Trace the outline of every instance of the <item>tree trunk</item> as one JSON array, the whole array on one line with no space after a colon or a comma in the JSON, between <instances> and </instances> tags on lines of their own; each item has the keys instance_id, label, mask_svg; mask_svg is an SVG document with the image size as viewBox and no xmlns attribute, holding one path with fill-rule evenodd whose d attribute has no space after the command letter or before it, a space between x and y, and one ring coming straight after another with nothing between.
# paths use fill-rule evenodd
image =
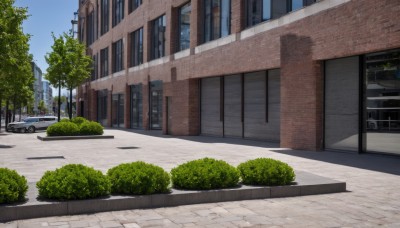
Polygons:
<instances>
[{"instance_id":1,"label":"tree trunk","mask_svg":"<svg viewBox=\"0 0 400 228\"><path fill-rule=\"evenodd\" d=\"M19 106L19 121L18 119L19 123L21 121L22 111L22 103L20 103Z\"/></svg>"},{"instance_id":2,"label":"tree trunk","mask_svg":"<svg viewBox=\"0 0 400 228\"><path fill-rule=\"evenodd\" d=\"M6 110L5 117L5 126L7 129L7 126L10 120L10 118L9 113L10 115L9 110L9 102L7 99L6 104L6 108L5 112Z\"/></svg>"},{"instance_id":3,"label":"tree trunk","mask_svg":"<svg viewBox=\"0 0 400 228\"><path fill-rule=\"evenodd\" d=\"M69 91L70 89L70 95L69 99L70 97L69 101L70 99L69 106L69 111L68 109L69 113L69 118L72 119L72 90L74 89L70 88Z\"/></svg>"},{"instance_id":4,"label":"tree trunk","mask_svg":"<svg viewBox=\"0 0 400 228\"><path fill-rule=\"evenodd\" d=\"M1 118L2 120L2 98L0 94L0 131L1 133L2 126L1 122L2 124Z\"/></svg>"},{"instance_id":5,"label":"tree trunk","mask_svg":"<svg viewBox=\"0 0 400 228\"><path fill-rule=\"evenodd\" d=\"M60 122L60 118L61 104L61 86L60 81L59 81L58 100L58 114L57 112L58 116L58 122Z\"/></svg>"},{"instance_id":6,"label":"tree trunk","mask_svg":"<svg viewBox=\"0 0 400 228\"><path fill-rule=\"evenodd\" d=\"M15 122L16 108L16 97L14 94L13 101L13 113L12 122Z\"/></svg>"}]
</instances>

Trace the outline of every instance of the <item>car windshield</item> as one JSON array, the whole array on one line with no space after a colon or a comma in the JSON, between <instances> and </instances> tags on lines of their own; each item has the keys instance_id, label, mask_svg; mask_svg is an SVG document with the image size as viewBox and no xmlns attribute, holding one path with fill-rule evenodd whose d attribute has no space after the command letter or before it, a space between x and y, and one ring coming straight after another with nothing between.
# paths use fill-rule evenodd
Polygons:
<instances>
[{"instance_id":1,"label":"car windshield","mask_svg":"<svg viewBox=\"0 0 400 228\"><path fill-rule=\"evenodd\" d=\"M38 119L34 118L28 118L23 121L29 123L32 122L38 122Z\"/></svg>"}]
</instances>

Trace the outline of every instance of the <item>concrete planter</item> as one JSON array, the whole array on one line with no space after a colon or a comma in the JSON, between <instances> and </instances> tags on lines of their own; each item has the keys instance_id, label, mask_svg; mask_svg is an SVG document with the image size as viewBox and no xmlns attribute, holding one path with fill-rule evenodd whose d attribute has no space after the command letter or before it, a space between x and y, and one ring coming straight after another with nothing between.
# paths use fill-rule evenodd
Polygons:
<instances>
[{"instance_id":1,"label":"concrete planter","mask_svg":"<svg viewBox=\"0 0 400 228\"><path fill-rule=\"evenodd\" d=\"M262 199L282 197L291 197L309 195L346 192L346 183L319 176L304 172L296 172L296 180L293 185L269 187L255 186L241 186L236 188L204 191L187 191L172 189L171 193L167 194L142 195L138 196L112 196L105 198L85 200L67 201L40 201L36 198L38 194L36 187L36 183L30 183L29 190L27 196L27 202L18 204L0 206L0 222L41 217L71 215L121 210L140 209L177 206L195 204L245 200Z\"/></svg>"},{"instance_id":2,"label":"concrete planter","mask_svg":"<svg viewBox=\"0 0 400 228\"><path fill-rule=\"evenodd\" d=\"M88 135L86 136L47 136L41 137L43 136L37 136L37 140L38 139L42 141L47 141L64 140L71 140L88 139L114 139L114 136L108 135Z\"/></svg>"}]
</instances>

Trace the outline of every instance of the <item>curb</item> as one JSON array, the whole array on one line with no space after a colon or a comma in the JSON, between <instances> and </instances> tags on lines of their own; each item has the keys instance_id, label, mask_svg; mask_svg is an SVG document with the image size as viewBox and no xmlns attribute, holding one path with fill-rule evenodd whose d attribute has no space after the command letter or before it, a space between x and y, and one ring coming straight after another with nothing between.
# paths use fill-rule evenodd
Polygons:
<instances>
[{"instance_id":1,"label":"curb","mask_svg":"<svg viewBox=\"0 0 400 228\"><path fill-rule=\"evenodd\" d=\"M142 195L138 196L112 196L105 198L85 200L65 201L38 201L35 197L38 195L36 187L36 183L30 183L28 194L28 201L24 203L0 206L0 222L5 222L15 220L54 216L74 215L112 211L138 209L143 209L165 207L171 207L184 205L233 201L261 199L284 197L290 197L345 192L346 190L346 183L304 172L296 172L296 185L278 186L271 187L253 186L241 186L237 188L203 191L185 191L172 189L171 193L167 194Z\"/></svg>"},{"instance_id":2,"label":"curb","mask_svg":"<svg viewBox=\"0 0 400 228\"><path fill-rule=\"evenodd\" d=\"M108 135L97 135L95 136L47 136L43 137L41 136L37 136L37 140L38 139L42 141L48 141L65 140L72 140L89 139L114 139L114 136Z\"/></svg>"}]
</instances>

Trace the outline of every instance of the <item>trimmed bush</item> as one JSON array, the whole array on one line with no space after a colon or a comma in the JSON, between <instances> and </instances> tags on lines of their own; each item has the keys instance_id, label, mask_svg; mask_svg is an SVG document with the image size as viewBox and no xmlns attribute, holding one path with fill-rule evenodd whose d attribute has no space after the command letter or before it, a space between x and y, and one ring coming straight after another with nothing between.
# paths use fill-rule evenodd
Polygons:
<instances>
[{"instance_id":1,"label":"trimmed bush","mask_svg":"<svg viewBox=\"0 0 400 228\"><path fill-rule=\"evenodd\" d=\"M145 194L164 193L169 191L170 177L168 173L164 171L161 167L139 161L137 162L122 164L110 169L107 174L111 182L111 189L112 193L117 194L123 194L134 195Z\"/></svg>"},{"instance_id":2,"label":"trimmed bush","mask_svg":"<svg viewBox=\"0 0 400 228\"><path fill-rule=\"evenodd\" d=\"M67 118L62 118L64 119L60 119L60 122L69 122L71 121Z\"/></svg>"},{"instance_id":3,"label":"trimmed bush","mask_svg":"<svg viewBox=\"0 0 400 228\"><path fill-rule=\"evenodd\" d=\"M71 122L58 122L48 127L46 132L48 136L70 136L79 135L79 127L75 124Z\"/></svg>"},{"instance_id":4,"label":"trimmed bush","mask_svg":"<svg viewBox=\"0 0 400 228\"><path fill-rule=\"evenodd\" d=\"M239 173L236 168L221 160L217 160L210 158L202 158L204 159L195 160L182 164L175 168L171 172L171 176L174 188L193 190L204 190L225 188L229 187L233 187L237 185L239 180Z\"/></svg>"},{"instance_id":5,"label":"trimmed bush","mask_svg":"<svg viewBox=\"0 0 400 228\"><path fill-rule=\"evenodd\" d=\"M28 188L27 181L25 177L18 174L16 171L5 168L0 168L0 204L7 203L11 203L20 201L24 200L26 192L27 192Z\"/></svg>"},{"instance_id":6,"label":"trimmed bush","mask_svg":"<svg viewBox=\"0 0 400 228\"><path fill-rule=\"evenodd\" d=\"M86 121L80 125L80 129L79 131L81 135L103 135L103 128L99 123L92 121Z\"/></svg>"},{"instance_id":7,"label":"trimmed bush","mask_svg":"<svg viewBox=\"0 0 400 228\"><path fill-rule=\"evenodd\" d=\"M84 123L88 122L88 120L83 117L75 117L71 119L70 122L77 124L79 126Z\"/></svg>"},{"instance_id":8,"label":"trimmed bush","mask_svg":"<svg viewBox=\"0 0 400 228\"><path fill-rule=\"evenodd\" d=\"M259 159L250 160L246 162L240 164L238 167L242 180L243 184L254 185L264 185L268 186L285 185L289 184L295 180L295 174L293 168L287 164L283 162L276 160L268 158L257 158Z\"/></svg>"},{"instance_id":9,"label":"trimmed bush","mask_svg":"<svg viewBox=\"0 0 400 228\"><path fill-rule=\"evenodd\" d=\"M69 164L53 171L47 171L43 176L39 182L37 182L37 187L39 191L39 196L48 199L65 200L86 199L95 198L109 195L111 187L110 181L102 172L80 164Z\"/></svg>"}]
</instances>

